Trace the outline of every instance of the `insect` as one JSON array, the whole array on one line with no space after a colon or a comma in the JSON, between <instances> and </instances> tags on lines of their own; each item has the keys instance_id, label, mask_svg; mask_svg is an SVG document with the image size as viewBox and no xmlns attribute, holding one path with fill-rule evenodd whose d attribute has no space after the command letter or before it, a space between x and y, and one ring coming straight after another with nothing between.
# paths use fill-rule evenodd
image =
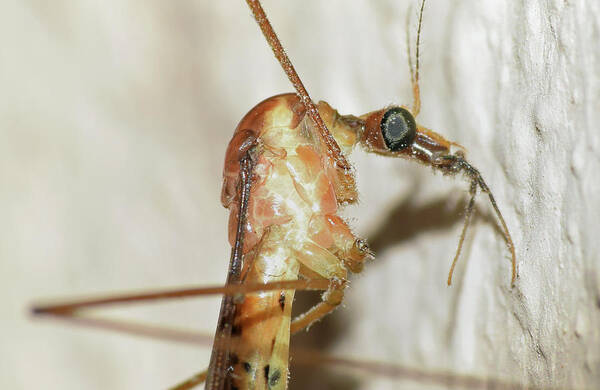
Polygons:
<instances>
[{"instance_id":1,"label":"insect","mask_svg":"<svg viewBox=\"0 0 600 390\"><path fill-rule=\"evenodd\" d=\"M435 166L439 169L448 173L455 173L459 171L464 171L472 181L471 192L474 193L478 187L487 192L487 187L476 170L464 160L460 154L450 154L449 149L451 145L442 138L421 128L420 136L425 136L424 143L420 143L414 144L413 149L418 151L411 155L412 157ZM402 139L397 140L391 139L383 139L384 143L377 143L375 138L364 138L365 142L371 150L384 154L391 154L390 145L399 149L395 150L400 153L411 145L418 135L413 134L405 143ZM398 121L405 123L409 123L408 128L412 128L410 110L398 108L392 111L388 110L382 111L371 115L382 118L387 115L392 117L391 123L395 123ZM355 128L353 131L358 135L360 127L368 125L360 123L360 121L369 121L368 117L362 118L349 116L342 117L341 121L353 122ZM337 168L342 168L343 172L340 176L342 181L349 180L345 175L348 171L344 164L343 160L338 160L334 157L332 157L335 161L334 167L337 163ZM510 242L507 228L502 220L503 227L508 240ZM418 105L416 104L411 108L414 112L418 112ZM351 195L345 200L350 201L354 201L354 195ZM435 150L427 149L437 142L437 146L433 146ZM395 126L391 126L391 132L394 132ZM495 202L492 200L493 207L496 208ZM436 152L443 152L440 155L436 155ZM328 111L333 115L337 115L332 111ZM374 129L378 128L378 125L371 128ZM280 378L286 375L282 375L280 370ZM278 153L275 149L272 153ZM311 127L310 123L305 126ZM358 269L359 265L354 265ZM384 147L388 147L387 151ZM349 267L354 266L350 264ZM436 160L432 159L433 156ZM512 244L510 246L512 250Z\"/></svg>"},{"instance_id":2,"label":"insect","mask_svg":"<svg viewBox=\"0 0 600 390\"><path fill-rule=\"evenodd\" d=\"M464 226L448 278L449 285L456 261L460 253L478 189L486 193L499 220L508 248L512 255L512 284L516 277L516 259L513 243L503 217L490 190L477 169L467 162L462 151L452 152L450 147L459 145L416 123L415 118L420 111L418 37L415 69L410 65L414 99L412 107L391 106L359 116L341 115L325 102L313 103L274 32L259 1L248 0L248 5L280 64L296 90L296 94L279 95L265 100L249 112L241 121L228 148L225 161L222 203L231 210L230 238L233 248L227 284L262 283L299 279L327 280L330 284L319 303L289 323L294 290L278 290L236 303L233 295L224 297L207 379L207 389L242 388L286 388L289 335L307 327L332 311L341 303L348 272L361 273L365 260L374 257L365 241L352 233L350 227L338 215L338 207L356 202L358 198L353 170L345 156L359 143L366 151L390 157L400 157L420 162L449 175L464 174L470 182L470 200L467 206ZM421 21L424 3L418 16Z\"/></svg>"}]
</instances>

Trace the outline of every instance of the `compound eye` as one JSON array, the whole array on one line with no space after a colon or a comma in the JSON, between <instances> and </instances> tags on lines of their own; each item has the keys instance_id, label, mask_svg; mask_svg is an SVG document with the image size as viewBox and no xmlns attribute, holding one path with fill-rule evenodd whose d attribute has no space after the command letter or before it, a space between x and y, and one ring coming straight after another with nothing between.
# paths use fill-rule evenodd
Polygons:
<instances>
[{"instance_id":1,"label":"compound eye","mask_svg":"<svg viewBox=\"0 0 600 390\"><path fill-rule=\"evenodd\" d=\"M411 113L406 109L399 107L393 107L386 111L381 121L381 131L387 147L392 151L399 151L411 145L416 135L416 123Z\"/></svg>"}]
</instances>

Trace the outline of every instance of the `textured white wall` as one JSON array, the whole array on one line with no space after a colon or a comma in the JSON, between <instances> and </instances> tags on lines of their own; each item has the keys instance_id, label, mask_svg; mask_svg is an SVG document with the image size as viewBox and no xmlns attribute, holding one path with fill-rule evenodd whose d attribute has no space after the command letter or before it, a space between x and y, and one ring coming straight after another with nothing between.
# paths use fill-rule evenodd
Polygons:
<instances>
[{"instance_id":1,"label":"textured white wall","mask_svg":"<svg viewBox=\"0 0 600 390\"><path fill-rule=\"evenodd\" d=\"M0 210L0 295L2 299L0 345L0 388L118 389L167 387L207 364L209 350L28 320L25 309L34 299L165 286L219 284L224 280L229 249L225 239L226 212L219 206L220 172L224 150L235 124L250 107L267 96L291 90L242 2L52 2L31 1L3 5L0 14ZM470 161L481 170L507 219L517 250L520 278L511 290L509 257L488 205L482 198L451 288L444 285L461 226L461 210L468 186L463 180L434 176L430 169L355 152L362 203L348 212L357 230L371 239L379 258L353 281L345 306L309 332L323 349L361 358L393 362L426 370L442 370L545 386L594 389L600 382L600 270L598 245L600 148L600 5L594 1L430 1L426 7L422 53L422 123L467 147ZM362 113L392 103L411 104L406 57L404 20L410 1L338 1L265 2L269 14L314 100L326 99L343 113ZM212 331L218 310L218 298L118 311L118 315ZM344 378L320 371L319 382L340 388L415 388L418 384L368 376Z\"/></svg>"}]
</instances>

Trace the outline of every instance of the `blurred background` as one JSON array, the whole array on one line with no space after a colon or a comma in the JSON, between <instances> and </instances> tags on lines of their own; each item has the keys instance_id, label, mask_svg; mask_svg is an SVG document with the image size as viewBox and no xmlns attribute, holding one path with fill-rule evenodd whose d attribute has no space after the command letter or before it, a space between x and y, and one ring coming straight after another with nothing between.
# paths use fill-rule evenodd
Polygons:
<instances>
[{"instance_id":1,"label":"blurred background","mask_svg":"<svg viewBox=\"0 0 600 390\"><path fill-rule=\"evenodd\" d=\"M219 203L222 163L227 142L241 117L264 97L293 90L271 53L243 1L55 1L28 0L0 5L0 327L0 388L15 389L164 389L207 367L211 346L186 345L81 328L55 321L32 319L27 310L36 301L178 286L223 284L229 255L226 233L227 213ZM469 160L480 169L507 220L517 251L520 276L514 288L510 287L510 258L489 204L481 196L451 288L444 283L459 237L468 187L465 180L434 175L430 168L355 152L351 158L357 169L361 202L344 213L358 233L369 239L378 258L353 279L344 306L295 341L333 355L391 363L428 372L447 372L533 385L594 389L600 382L600 267L597 228L600 217L600 139L597 125L600 121L600 5L592 1L427 1L421 49L422 109L418 122L467 147ZM264 1L264 6L314 101L326 100L342 113L360 114L392 104L412 104L406 53L406 15L412 13L411 42L415 41L416 4L412 1ZM174 326L213 334L220 299L215 298L105 310L103 315ZM351 389L446 388L443 384L429 384L338 368L297 366L292 359L290 389Z\"/></svg>"}]
</instances>

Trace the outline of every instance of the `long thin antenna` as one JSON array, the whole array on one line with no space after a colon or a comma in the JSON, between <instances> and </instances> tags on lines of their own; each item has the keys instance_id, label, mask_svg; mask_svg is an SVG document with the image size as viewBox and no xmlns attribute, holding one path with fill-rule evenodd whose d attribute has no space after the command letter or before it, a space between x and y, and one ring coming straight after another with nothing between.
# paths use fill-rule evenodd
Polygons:
<instances>
[{"instance_id":1,"label":"long thin antenna","mask_svg":"<svg viewBox=\"0 0 600 390\"><path fill-rule=\"evenodd\" d=\"M406 33L406 37L407 57L411 80L411 85L414 86L415 78L413 65L412 61L411 44L410 23L412 11L412 4L410 4L409 8L406 15L406 27L405 25Z\"/></svg>"},{"instance_id":2,"label":"long thin antenna","mask_svg":"<svg viewBox=\"0 0 600 390\"><path fill-rule=\"evenodd\" d=\"M411 79L413 91L413 106L412 113L415 118L419 114L421 106L420 94L419 79L419 73L420 43L420 39L422 27L422 22L423 14L424 10L425 0L422 0L421 5L419 12L419 16L417 32L416 50L415 61L416 66L415 67L414 78L412 72L412 65L411 68Z\"/></svg>"}]
</instances>

